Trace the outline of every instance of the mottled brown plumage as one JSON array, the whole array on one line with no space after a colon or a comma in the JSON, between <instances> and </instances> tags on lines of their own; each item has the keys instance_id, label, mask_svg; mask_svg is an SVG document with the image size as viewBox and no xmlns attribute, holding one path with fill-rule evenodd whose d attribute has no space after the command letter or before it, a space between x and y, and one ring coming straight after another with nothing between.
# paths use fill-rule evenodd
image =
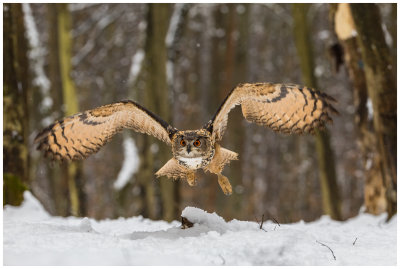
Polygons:
<instances>
[{"instance_id":1,"label":"mottled brown plumage","mask_svg":"<svg viewBox=\"0 0 400 269\"><path fill-rule=\"evenodd\" d=\"M269 127L276 132L287 133L313 133L315 129L325 128L325 123L332 121L330 115L337 112L331 104L334 100L332 97L310 88L287 84L257 83L246 83L239 85L230 92L221 105L214 116L202 129L196 130L178 131L159 117L133 101L123 101L100 107L70 116L54 123L38 134L35 140L39 149L44 151L46 155L58 160L74 160L83 159L96 152L117 133L126 128L153 136L172 146L173 157L156 173L156 177L165 176L175 179L184 178L192 187L196 182L196 170L201 168L204 170L218 175L218 181L225 194L231 194L232 188L228 179L221 174L224 166L232 160L237 160L238 154L223 148L219 145L227 126L229 112L237 105L241 105L242 112L246 120L260 125Z\"/></svg>"}]
</instances>

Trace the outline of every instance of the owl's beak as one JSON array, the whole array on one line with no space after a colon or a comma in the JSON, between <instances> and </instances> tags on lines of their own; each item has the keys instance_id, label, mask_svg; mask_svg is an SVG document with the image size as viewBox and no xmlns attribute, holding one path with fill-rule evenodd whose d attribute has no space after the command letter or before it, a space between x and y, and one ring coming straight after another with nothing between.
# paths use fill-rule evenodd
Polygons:
<instances>
[{"instance_id":1,"label":"owl's beak","mask_svg":"<svg viewBox=\"0 0 400 269\"><path fill-rule=\"evenodd\" d=\"M189 154L191 150L191 145L187 145L187 153Z\"/></svg>"}]
</instances>

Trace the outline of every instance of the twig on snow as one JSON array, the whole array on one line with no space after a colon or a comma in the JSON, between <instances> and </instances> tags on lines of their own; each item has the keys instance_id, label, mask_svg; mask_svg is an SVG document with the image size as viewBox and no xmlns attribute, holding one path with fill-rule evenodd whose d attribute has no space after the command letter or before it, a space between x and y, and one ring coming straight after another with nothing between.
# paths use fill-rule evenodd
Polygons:
<instances>
[{"instance_id":1,"label":"twig on snow","mask_svg":"<svg viewBox=\"0 0 400 269\"><path fill-rule=\"evenodd\" d=\"M219 256L222 260L222 264L220 265L225 265L226 261L220 253Z\"/></svg>"},{"instance_id":2,"label":"twig on snow","mask_svg":"<svg viewBox=\"0 0 400 269\"><path fill-rule=\"evenodd\" d=\"M273 216L272 218L277 225L280 226L280 224Z\"/></svg>"},{"instance_id":3,"label":"twig on snow","mask_svg":"<svg viewBox=\"0 0 400 269\"><path fill-rule=\"evenodd\" d=\"M333 256L334 260L336 260L336 255L335 257L334 253L330 247L322 243L317 240L315 241L323 246L327 247L331 252Z\"/></svg>"},{"instance_id":4,"label":"twig on snow","mask_svg":"<svg viewBox=\"0 0 400 269\"><path fill-rule=\"evenodd\" d=\"M181 229L185 229L193 227L194 224L191 222L186 218L181 216Z\"/></svg>"},{"instance_id":5,"label":"twig on snow","mask_svg":"<svg viewBox=\"0 0 400 269\"><path fill-rule=\"evenodd\" d=\"M272 216L273 221L280 227L280 223L273 217ZM274 231L276 229L276 225L275 224Z\"/></svg>"},{"instance_id":6,"label":"twig on snow","mask_svg":"<svg viewBox=\"0 0 400 269\"><path fill-rule=\"evenodd\" d=\"M264 231L267 232L262 226L263 226L264 220L264 215L263 213L262 218L260 223L255 215L255 218L257 222L260 226L259 228Z\"/></svg>"},{"instance_id":7,"label":"twig on snow","mask_svg":"<svg viewBox=\"0 0 400 269\"><path fill-rule=\"evenodd\" d=\"M356 237L353 243L353 247L354 246L358 238Z\"/></svg>"}]
</instances>

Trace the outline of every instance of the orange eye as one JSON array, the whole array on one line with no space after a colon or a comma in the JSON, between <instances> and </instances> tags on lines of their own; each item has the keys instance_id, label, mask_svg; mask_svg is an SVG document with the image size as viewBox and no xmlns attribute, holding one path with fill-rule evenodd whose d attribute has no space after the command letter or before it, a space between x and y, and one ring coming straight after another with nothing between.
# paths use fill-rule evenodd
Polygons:
<instances>
[{"instance_id":1,"label":"orange eye","mask_svg":"<svg viewBox=\"0 0 400 269\"><path fill-rule=\"evenodd\" d=\"M201 144L202 143L198 140L197 140L192 144L196 147L199 147Z\"/></svg>"},{"instance_id":2,"label":"orange eye","mask_svg":"<svg viewBox=\"0 0 400 269\"><path fill-rule=\"evenodd\" d=\"M186 146L186 142L182 139L181 138L180 145L182 146Z\"/></svg>"}]
</instances>

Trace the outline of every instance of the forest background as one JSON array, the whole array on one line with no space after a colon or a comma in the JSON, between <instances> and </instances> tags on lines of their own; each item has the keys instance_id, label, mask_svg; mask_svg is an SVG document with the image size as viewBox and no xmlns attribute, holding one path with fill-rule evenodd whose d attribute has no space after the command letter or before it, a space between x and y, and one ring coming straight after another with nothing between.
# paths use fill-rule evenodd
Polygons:
<instances>
[{"instance_id":1,"label":"forest background","mask_svg":"<svg viewBox=\"0 0 400 269\"><path fill-rule=\"evenodd\" d=\"M397 4L3 4L3 204L21 204L23 190L29 189L52 215L88 216L97 219L126 217L140 215L153 219L178 220L181 210L187 206L195 206L211 212L215 211L226 219L254 220L264 215L283 223L301 220L311 221L326 213L338 221L357 215L360 210L376 214L388 211L389 218L397 212L397 161ZM228 130L222 143L227 148L239 153L240 159L223 170L235 189L229 198L219 189L216 178L209 174L200 174L199 183L195 188L183 182L155 178L154 174L170 156L170 148L155 139L128 130L117 136L98 153L84 161L58 164L44 158L33 146L34 137L42 129L56 120L83 110L126 99L134 100L151 110L179 129L197 129L209 120L229 91L240 82L280 82L306 85L323 91L337 99L336 108L340 113L326 131L313 136L290 136L275 134L269 129L246 123L238 108L231 112Z\"/></svg>"}]
</instances>

